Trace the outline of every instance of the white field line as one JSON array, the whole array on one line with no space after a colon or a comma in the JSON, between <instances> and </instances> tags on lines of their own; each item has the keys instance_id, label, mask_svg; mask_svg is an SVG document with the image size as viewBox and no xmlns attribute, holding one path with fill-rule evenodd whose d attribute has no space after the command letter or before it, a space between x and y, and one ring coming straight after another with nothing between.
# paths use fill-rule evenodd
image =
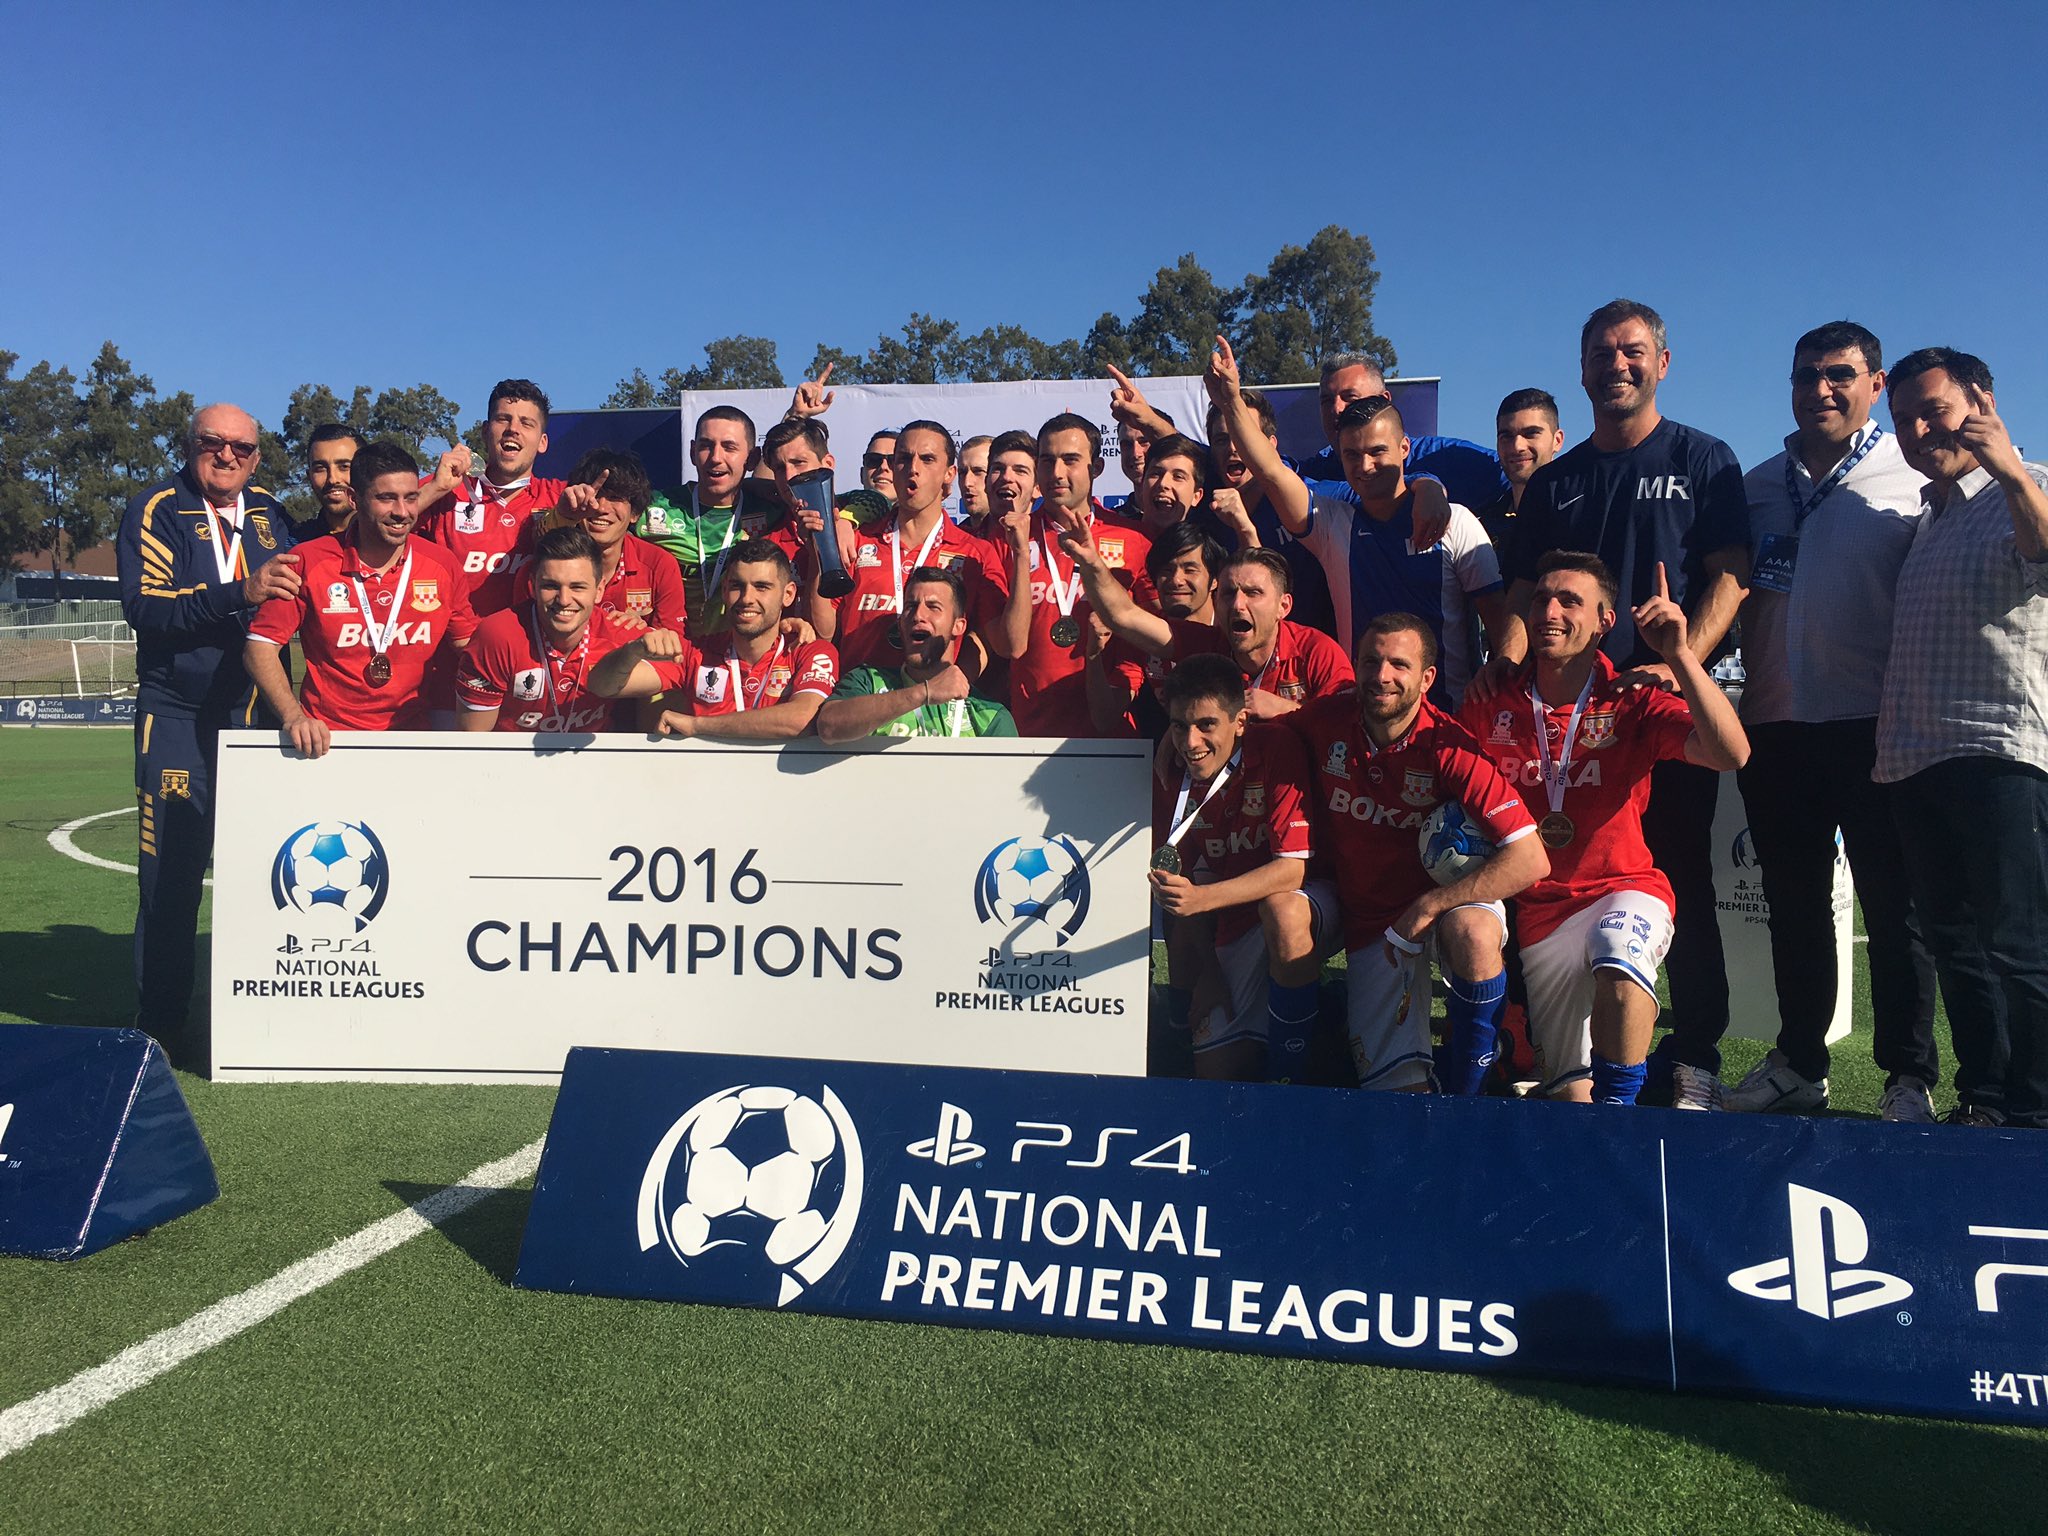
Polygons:
<instances>
[{"instance_id":1,"label":"white field line","mask_svg":"<svg viewBox=\"0 0 2048 1536\"><path fill-rule=\"evenodd\" d=\"M90 866L130 875L138 874L137 866L106 859L89 853L78 847L72 835L90 824L120 816L135 816L136 807L126 807L75 819L53 830L47 837L47 842L59 854ZM209 876L203 883L209 886L213 883Z\"/></svg>"},{"instance_id":2,"label":"white field line","mask_svg":"<svg viewBox=\"0 0 2048 1536\"><path fill-rule=\"evenodd\" d=\"M535 1172L544 1139L538 1139L508 1156L474 1170L458 1182L337 1242L247 1290L224 1299L63 1383L0 1412L0 1460L135 1390L204 1351L255 1326L294 1301L325 1286Z\"/></svg>"}]
</instances>

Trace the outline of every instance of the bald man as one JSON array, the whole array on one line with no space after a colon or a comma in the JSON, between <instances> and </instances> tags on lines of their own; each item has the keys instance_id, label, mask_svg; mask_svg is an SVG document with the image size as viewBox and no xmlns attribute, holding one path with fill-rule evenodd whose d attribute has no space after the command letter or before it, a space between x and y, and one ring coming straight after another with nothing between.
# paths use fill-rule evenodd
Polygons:
<instances>
[{"instance_id":1,"label":"bald man","mask_svg":"<svg viewBox=\"0 0 2048 1536\"><path fill-rule=\"evenodd\" d=\"M128 503L118 538L118 567L125 616L137 635L136 783L140 810L139 905L134 935L139 1027L157 1038L179 1066L205 1071L209 1046L189 1028L197 913L214 831L213 777L218 733L224 729L277 724L260 703L242 662L249 618L263 601L297 593L301 576L285 512L269 491L251 484L260 448L260 429L252 417L234 405L216 404L198 411L186 433L186 462L174 477L137 493Z\"/></svg>"}]
</instances>

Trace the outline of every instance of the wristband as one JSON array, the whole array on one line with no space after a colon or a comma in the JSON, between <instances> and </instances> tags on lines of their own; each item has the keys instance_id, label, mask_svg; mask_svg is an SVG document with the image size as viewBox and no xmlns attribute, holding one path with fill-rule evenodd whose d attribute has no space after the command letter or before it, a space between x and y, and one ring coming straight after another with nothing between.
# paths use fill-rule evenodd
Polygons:
<instances>
[{"instance_id":1,"label":"wristband","mask_svg":"<svg viewBox=\"0 0 2048 1536\"><path fill-rule=\"evenodd\" d=\"M1414 956L1423 953L1424 946L1421 942L1405 938L1390 924L1383 933L1383 940L1396 950L1407 955Z\"/></svg>"}]
</instances>

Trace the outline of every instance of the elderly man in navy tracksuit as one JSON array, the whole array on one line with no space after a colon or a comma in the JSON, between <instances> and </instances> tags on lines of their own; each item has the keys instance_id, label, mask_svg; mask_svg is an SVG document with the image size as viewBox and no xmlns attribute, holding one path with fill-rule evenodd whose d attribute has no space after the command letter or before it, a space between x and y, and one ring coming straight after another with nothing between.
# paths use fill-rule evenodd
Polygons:
<instances>
[{"instance_id":1,"label":"elderly man in navy tracksuit","mask_svg":"<svg viewBox=\"0 0 2048 1536\"><path fill-rule=\"evenodd\" d=\"M299 590L298 557L289 554L289 519L270 492L249 484L258 460L259 430L256 421L234 405L218 404L197 412L188 431L186 464L176 476L131 498L119 533L118 560L124 612L138 639L136 778L140 814L139 905L134 935L139 1027L158 1038L182 1066L204 1070L208 1052L189 1030L198 908L214 830L213 778L219 730L272 724L242 666L247 620L261 601Z\"/></svg>"}]
</instances>

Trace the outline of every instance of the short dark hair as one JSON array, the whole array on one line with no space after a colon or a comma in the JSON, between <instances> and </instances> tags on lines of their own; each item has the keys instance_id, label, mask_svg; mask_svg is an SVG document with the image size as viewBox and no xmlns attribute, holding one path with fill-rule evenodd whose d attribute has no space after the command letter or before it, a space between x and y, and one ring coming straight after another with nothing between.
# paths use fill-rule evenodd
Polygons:
<instances>
[{"instance_id":1,"label":"short dark hair","mask_svg":"<svg viewBox=\"0 0 2048 1536\"><path fill-rule=\"evenodd\" d=\"M1197 487L1207 489L1209 471L1208 456L1202 446L1187 436L1174 432L1160 437L1151 443L1147 457L1147 470L1155 463L1168 458L1181 458L1191 462Z\"/></svg>"},{"instance_id":2,"label":"short dark hair","mask_svg":"<svg viewBox=\"0 0 2048 1536\"><path fill-rule=\"evenodd\" d=\"M1554 425L1561 419L1556 399L1547 391L1534 387L1516 390L1503 397L1496 411L1496 424L1515 414L1525 411L1535 410L1545 413Z\"/></svg>"},{"instance_id":3,"label":"short dark hair","mask_svg":"<svg viewBox=\"0 0 2048 1536\"><path fill-rule=\"evenodd\" d=\"M1806 332L1795 343L1794 356L1808 352L1823 353L1853 349L1860 352L1869 371L1876 372L1883 368L1881 345L1878 338L1863 326L1847 319L1825 323Z\"/></svg>"},{"instance_id":4,"label":"short dark hair","mask_svg":"<svg viewBox=\"0 0 2048 1536\"><path fill-rule=\"evenodd\" d=\"M647 511L653 496L651 481L640 458L631 452L601 447L587 450L578 461L569 478L568 484L594 484L601 475L605 478L604 496L627 501L636 517Z\"/></svg>"},{"instance_id":5,"label":"short dark hair","mask_svg":"<svg viewBox=\"0 0 2048 1536\"><path fill-rule=\"evenodd\" d=\"M354 427L342 422L328 422L314 428L306 441L307 450L319 444L346 438L354 442L359 452L363 443L362 435Z\"/></svg>"},{"instance_id":6,"label":"short dark hair","mask_svg":"<svg viewBox=\"0 0 2048 1536\"><path fill-rule=\"evenodd\" d=\"M546 394L533 381L522 378L501 379L493 388L487 400L486 420L494 413L496 405L505 400L533 403L537 408L544 429L550 418L550 403Z\"/></svg>"},{"instance_id":7,"label":"short dark hair","mask_svg":"<svg viewBox=\"0 0 2048 1536\"><path fill-rule=\"evenodd\" d=\"M1988 366L1977 356L1946 347L1931 347L1914 351L1894 364L1888 376L1888 388L1894 392L1905 382L1921 374L1938 369L1945 372L1960 386L1967 388L1973 385L1989 393L1993 388L1993 378Z\"/></svg>"},{"instance_id":8,"label":"short dark hair","mask_svg":"<svg viewBox=\"0 0 2048 1536\"><path fill-rule=\"evenodd\" d=\"M420 468L410 453L394 442L379 439L361 446L353 458L350 469L350 485L358 493L365 493L377 479L395 473L408 473L417 478Z\"/></svg>"},{"instance_id":9,"label":"short dark hair","mask_svg":"<svg viewBox=\"0 0 2048 1536\"><path fill-rule=\"evenodd\" d=\"M1391 416L1397 433L1405 435L1405 422L1391 398L1382 394L1363 398L1348 405L1337 417L1338 432L1366 427L1383 416Z\"/></svg>"},{"instance_id":10,"label":"short dark hair","mask_svg":"<svg viewBox=\"0 0 2048 1536\"><path fill-rule=\"evenodd\" d=\"M1354 663L1362 656L1365 642L1377 636L1404 633L1419 635L1425 668L1438 665L1439 646L1435 634L1426 621L1414 614L1405 612L1388 612L1377 615L1360 629L1354 653Z\"/></svg>"},{"instance_id":11,"label":"short dark hair","mask_svg":"<svg viewBox=\"0 0 2048 1536\"><path fill-rule=\"evenodd\" d=\"M537 538L532 565L536 574L541 564L552 561L588 560L594 576L602 570L602 557L595 542L579 524L567 524L549 529Z\"/></svg>"},{"instance_id":12,"label":"short dark hair","mask_svg":"<svg viewBox=\"0 0 2048 1536\"><path fill-rule=\"evenodd\" d=\"M744 411L736 407L722 405L710 407L700 414L693 432L693 438L702 433L705 423L716 420L729 420L737 422L743 429L746 445L751 450L757 445L756 429L752 418Z\"/></svg>"},{"instance_id":13,"label":"short dark hair","mask_svg":"<svg viewBox=\"0 0 2048 1536\"><path fill-rule=\"evenodd\" d=\"M1030 432L1020 429L1011 429L996 435L990 444L990 461L1007 452L1022 452L1035 462L1037 455L1037 441Z\"/></svg>"},{"instance_id":14,"label":"short dark hair","mask_svg":"<svg viewBox=\"0 0 2048 1536\"><path fill-rule=\"evenodd\" d=\"M1536 568L1537 578L1556 571L1568 571L1582 573L1594 579L1599 588L1603 600L1610 609L1618 608L1619 590L1617 581L1611 569L1598 555L1583 551L1553 550L1541 557Z\"/></svg>"},{"instance_id":15,"label":"short dark hair","mask_svg":"<svg viewBox=\"0 0 2048 1536\"><path fill-rule=\"evenodd\" d=\"M821 460L829 451L829 430L818 417L784 418L770 428L762 440L762 457L772 467L778 462L780 454L791 443L800 439L807 443Z\"/></svg>"},{"instance_id":16,"label":"short dark hair","mask_svg":"<svg viewBox=\"0 0 2048 1536\"><path fill-rule=\"evenodd\" d=\"M1261 546L1237 551L1227 556L1218 568L1219 578L1231 568L1247 565L1255 565L1268 572L1274 579L1281 593L1288 594L1292 589L1291 571L1285 558L1273 549Z\"/></svg>"},{"instance_id":17,"label":"short dark hair","mask_svg":"<svg viewBox=\"0 0 2048 1536\"><path fill-rule=\"evenodd\" d=\"M1633 319L1642 321L1650 330L1656 349L1660 352L1668 349L1667 328L1661 315L1648 305L1631 299L1617 298L1599 307L1590 314L1582 327L1580 342L1580 355L1582 359L1593 334L1598 330Z\"/></svg>"},{"instance_id":18,"label":"short dark hair","mask_svg":"<svg viewBox=\"0 0 2048 1536\"><path fill-rule=\"evenodd\" d=\"M1240 391L1241 398L1253 411L1264 435L1274 438L1278 436L1277 419L1268 397L1260 390L1247 388ZM1221 410L1212 403L1206 414L1206 429L1212 444L1222 435L1223 424Z\"/></svg>"},{"instance_id":19,"label":"short dark hair","mask_svg":"<svg viewBox=\"0 0 2048 1536\"><path fill-rule=\"evenodd\" d=\"M1145 568L1156 583L1180 558L1191 551L1199 553L1205 568L1212 579L1218 575L1227 555L1221 544L1196 523L1184 521L1173 526L1153 540L1145 561Z\"/></svg>"},{"instance_id":20,"label":"short dark hair","mask_svg":"<svg viewBox=\"0 0 2048 1536\"><path fill-rule=\"evenodd\" d=\"M1037 442L1042 446L1047 437L1057 432L1080 431L1086 435L1091 463L1099 464L1103 459L1101 433L1097 424L1074 412L1062 412L1047 420L1037 432Z\"/></svg>"},{"instance_id":21,"label":"short dark hair","mask_svg":"<svg viewBox=\"0 0 2048 1536\"><path fill-rule=\"evenodd\" d=\"M904 588L906 603L912 588L920 585L943 584L950 593L956 617L965 618L968 612L968 602L964 581L955 571L941 567L928 565L915 568L905 580Z\"/></svg>"},{"instance_id":22,"label":"short dark hair","mask_svg":"<svg viewBox=\"0 0 2048 1536\"><path fill-rule=\"evenodd\" d=\"M1234 715L1244 710L1247 702L1246 680L1236 662L1226 655L1201 652L1174 666L1161 685L1162 702L1170 712L1174 704L1212 698L1224 706L1227 713Z\"/></svg>"},{"instance_id":23,"label":"short dark hair","mask_svg":"<svg viewBox=\"0 0 2048 1536\"><path fill-rule=\"evenodd\" d=\"M898 439L898 446L900 451L902 437L913 431L921 431L937 435L943 443L946 463L950 466L957 462L957 451L950 431L940 423L927 419L917 419L909 422L895 434Z\"/></svg>"},{"instance_id":24,"label":"short dark hair","mask_svg":"<svg viewBox=\"0 0 2048 1536\"><path fill-rule=\"evenodd\" d=\"M866 451L873 451L875 443L884 438L894 439L899 435L896 429L880 429L872 434L866 446Z\"/></svg>"},{"instance_id":25,"label":"short dark hair","mask_svg":"<svg viewBox=\"0 0 2048 1536\"><path fill-rule=\"evenodd\" d=\"M783 583L788 584L796 580L793 564L787 554L776 542L762 538L747 538L733 548L726 565L728 572L742 564L769 564L775 567Z\"/></svg>"}]
</instances>

